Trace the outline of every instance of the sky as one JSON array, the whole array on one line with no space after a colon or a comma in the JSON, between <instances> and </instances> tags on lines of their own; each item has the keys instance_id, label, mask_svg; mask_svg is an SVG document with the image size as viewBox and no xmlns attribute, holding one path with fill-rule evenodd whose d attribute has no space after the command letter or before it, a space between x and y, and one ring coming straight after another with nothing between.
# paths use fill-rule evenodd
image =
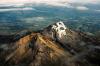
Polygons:
<instances>
[{"instance_id":1,"label":"sky","mask_svg":"<svg viewBox=\"0 0 100 66\"><path fill-rule=\"evenodd\" d=\"M62 3L66 2L75 3L100 3L100 0L0 0L0 4L9 3L25 3L29 2L38 3L53 3L51 2L58 3Z\"/></svg>"},{"instance_id":2,"label":"sky","mask_svg":"<svg viewBox=\"0 0 100 66\"><path fill-rule=\"evenodd\" d=\"M100 0L0 0L0 7L4 7L11 6L20 7L25 5L23 4L29 3L38 4L42 4L40 3L52 6L60 6L69 8L73 8L79 10L89 10L89 8L83 5L91 4L96 5L100 4ZM0 11L6 11L13 10L11 11L16 10L21 10L20 8L16 9L3 9L1 10L0 8ZM31 9L33 8L28 8L26 7L22 9L23 10L26 10ZM98 11L100 11L100 9L95 10ZM73 5L71 4L76 4L74 5ZM79 5L75 5L77 4ZM97 7L98 7L98 6L97 5Z\"/></svg>"}]
</instances>

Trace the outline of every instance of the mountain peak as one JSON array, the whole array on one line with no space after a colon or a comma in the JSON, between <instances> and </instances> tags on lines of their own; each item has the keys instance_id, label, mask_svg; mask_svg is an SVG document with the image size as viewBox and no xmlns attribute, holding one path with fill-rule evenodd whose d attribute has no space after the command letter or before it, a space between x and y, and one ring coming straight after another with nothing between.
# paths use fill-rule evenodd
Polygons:
<instances>
[{"instance_id":1,"label":"mountain peak","mask_svg":"<svg viewBox=\"0 0 100 66\"><path fill-rule=\"evenodd\" d=\"M91 62L95 60L99 61L100 60L99 56L100 54L100 45L99 39L98 41L95 37L87 36L89 35L82 33L84 32L77 32L70 29L66 27L62 21L58 22L45 28L45 29L39 32L31 32L23 31L20 33L14 34L16 35L12 38L13 42L8 43L9 45L8 50L2 50L0 53L0 64L3 63L5 63L1 66L5 66L6 63L7 65L8 66L15 65L22 66L24 64L23 66L86 66L87 66L93 65L91 64L95 62ZM100 66L97 62L96 64L98 64L95 66ZM89 60L91 59L92 61ZM98 57L99 59L97 59ZM87 61L84 61L85 60ZM88 62L88 65L87 64Z\"/></svg>"},{"instance_id":2,"label":"mountain peak","mask_svg":"<svg viewBox=\"0 0 100 66\"><path fill-rule=\"evenodd\" d=\"M49 37L55 41L60 42L60 43L65 45L66 44L76 44L79 40L80 42L79 36L77 32L73 31L66 27L64 23L61 21L60 21L56 23L52 25L51 25L43 30L42 33L44 35Z\"/></svg>"},{"instance_id":3,"label":"mountain peak","mask_svg":"<svg viewBox=\"0 0 100 66\"><path fill-rule=\"evenodd\" d=\"M63 37L62 36L62 35L66 35L66 29L67 29L63 22L61 21L59 22L57 22L54 26L53 24L52 29L56 31L58 34L59 38Z\"/></svg>"}]
</instances>

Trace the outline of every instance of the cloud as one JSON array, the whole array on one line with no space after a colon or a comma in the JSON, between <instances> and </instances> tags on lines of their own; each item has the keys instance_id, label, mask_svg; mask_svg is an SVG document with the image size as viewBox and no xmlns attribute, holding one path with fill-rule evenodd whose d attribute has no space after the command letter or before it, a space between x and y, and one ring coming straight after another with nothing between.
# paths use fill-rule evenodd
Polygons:
<instances>
[{"instance_id":1,"label":"cloud","mask_svg":"<svg viewBox=\"0 0 100 66\"><path fill-rule=\"evenodd\" d=\"M55 6L66 6L67 4L66 5L66 0L29 0L31 1L25 0L1 0L0 3L1 4L6 4L4 5L8 4L11 5L11 4L15 6L21 6L25 4L26 3L41 4L43 4Z\"/></svg>"},{"instance_id":2,"label":"cloud","mask_svg":"<svg viewBox=\"0 0 100 66\"><path fill-rule=\"evenodd\" d=\"M11 4L17 6L22 6L26 3L30 3L39 4L45 4L55 6L64 6L72 8L73 7L69 4L71 3L75 3L88 4L88 3L95 4L99 3L100 5L100 0L0 0L0 4L6 4L4 5L9 4L10 5Z\"/></svg>"},{"instance_id":3,"label":"cloud","mask_svg":"<svg viewBox=\"0 0 100 66\"><path fill-rule=\"evenodd\" d=\"M100 0L68 0L68 2L73 3L77 3L86 4L90 4L88 3L93 4L100 4Z\"/></svg>"},{"instance_id":4,"label":"cloud","mask_svg":"<svg viewBox=\"0 0 100 66\"><path fill-rule=\"evenodd\" d=\"M22 3L18 3L20 4L0 4L0 7L11 7L9 6L17 7L24 6L24 4Z\"/></svg>"},{"instance_id":5,"label":"cloud","mask_svg":"<svg viewBox=\"0 0 100 66\"><path fill-rule=\"evenodd\" d=\"M21 7L25 6L25 7L29 5L26 5L27 3L32 4L43 4L53 6L60 6L70 8L74 8L78 10L86 10L90 9L85 6L87 4L100 4L100 0L0 0L0 7L5 6L10 6L17 7ZM74 5L77 4L77 6ZM15 8L14 10L16 10ZM19 8L19 10L20 10L20 9Z\"/></svg>"},{"instance_id":6,"label":"cloud","mask_svg":"<svg viewBox=\"0 0 100 66\"><path fill-rule=\"evenodd\" d=\"M10 9L0 9L0 12L12 11L23 10L36 10L33 8L12 8Z\"/></svg>"},{"instance_id":7,"label":"cloud","mask_svg":"<svg viewBox=\"0 0 100 66\"><path fill-rule=\"evenodd\" d=\"M39 16L37 17L27 18L23 20L27 23L33 23L33 21L45 21L46 19L46 17Z\"/></svg>"},{"instance_id":8,"label":"cloud","mask_svg":"<svg viewBox=\"0 0 100 66\"><path fill-rule=\"evenodd\" d=\"M88 10L90 9L84 6L78 6L76 7L75 8L75 9L80 10Z\"/></svg>"},{"instance_id":9,"label":"cloud","mask_svg":"<svg viewBox=\"0 0 100 66\"><path fill-rule=\"evenodd\" d=\"M0 45L0 49L7 50L8 50L8 45L6 44L2 44L4 45Z\"/></svg>"},{"instance_id":10,"label":"cloud","mask_svg":"<svg viewBox=\"0 0 100 66\"><path fill-rule=\"evenodd\" d=\"M95 10L96 12L100 12L100 10Z\"/></svg>"},{"instance_id":11,"label":"cloud","mask_svg":"<svg viewBox=\"0 0 100 66\"><path fill-rule=\"evenodd\" d=\"M36 3L45 3L49 4L56 3L56 4L61 3L100 3L100 0L0 0L0 3L33 3L31 2Z\"/></svg>"},{"instance_id":12,"label":"cloud","mask_svg":"<svg viewBox=\"0 0 100 66\"><path fill-rule=\"evenodd\" d=\"M33 19L36 21L45 21L45 18L43 17L34 17Z\"/></svg>"}]
</instances>

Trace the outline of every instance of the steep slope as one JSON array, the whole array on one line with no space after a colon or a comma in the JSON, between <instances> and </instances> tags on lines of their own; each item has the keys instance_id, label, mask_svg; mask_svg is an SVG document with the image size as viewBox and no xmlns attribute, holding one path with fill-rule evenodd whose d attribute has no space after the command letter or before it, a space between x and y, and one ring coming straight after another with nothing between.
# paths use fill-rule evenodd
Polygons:
<instances>
[{"instance_id":1,"label":"steep slope","mask_svg":"<svg viewBox=\"0 0 100 66\"><path fill-rule=\"evenodd\" d=\"M76 31L71 30L64 25L63 22L58 22L54 24L49 26L43 30L39 32L29 32L25 31L17 34L13 36L12 40L14 41L12 42L10 42L8 48L10 49L6 50L2 50L2 52L0 52L0 64L3 66L16 66L14 65L23 66L97 66L99 65L100 57L99 59L100 53L100 41L94 36L88 35L82 32ZM97 61L99 62L96 62Z\"/></svg>"},{"instance_id":2,"label":"steep slope","mask_svg":"<svg viewBox=\"0 0 100 66\"><path fill-rule=\"evenodd\" d=\"M63 22L58 22L55 24L50 26L45 29L44 30L42 33L44 35L50 37L54 40L58 42L62 45L67 48L72 47L76 47L74 46L79 44L77 43L80 43L81 40L80 37L77 32L71 30L64 25Z\"/></svg>"},{"instance_id":3,"label":"steep slope","mask_svg":"<svg viewBox=\"0 0 100 66\"><path fill-rule=\"evenodd\" d=\"M12 52L7 55L5 59L5 60L7 63L7 65L14 65L12 64L17 65L15 64L20 65L23 63L27 64L25 65L34 66L53 66L51 65L56 66L58 65L61 66L67 65L70 64L65 62L68 61L70 57L71 56L72 56L70 53L66 52L66 50L62 48L59 44L53 41L49 38L45 36L43 36L40 34L39 33L35 34L31 33L33 34L26 36L22 38L18 41L15 43L16 47L16 49ZM73 65L72 63L71 65Z\"/></svg>"},{"instance_id":4,"label":"steep slope","mask_svg":"<svg viewBox=\"0 0 100 66\"><path fill-rule=\"evenodd\" d=\"M100 42L95 36L92 36L85 33L78 31L74 31L66 27L63 22L59 21L61 22L54 23L56 24L51 25L43 30L42 34L49 37L54 40L58 42L65 47L70 49L71 48L75 49L73 50L77 49L75 50L80 51L80 49L85 48L83 47L87 47L86 46L91 44L92 45L97 45L98 44L99 46Z\"/></svg>"}]
</instances>

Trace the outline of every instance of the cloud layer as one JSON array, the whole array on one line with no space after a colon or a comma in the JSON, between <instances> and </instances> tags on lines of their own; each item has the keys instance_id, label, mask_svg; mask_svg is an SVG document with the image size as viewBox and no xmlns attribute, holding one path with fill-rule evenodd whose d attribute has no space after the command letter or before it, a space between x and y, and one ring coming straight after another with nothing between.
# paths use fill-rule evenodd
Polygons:
<instances>
[{"instance_id":1,"label":"cloud layer","mask_svg":"<svg viewBox=\"0 0 100 66\"><path fill-rule=\"evenodd\" d=\"M0 9L0 12L12 11L23 10L35 10L32 8L12 8L10 9Z\"/></svg>"},{"instance_id":2,"label":"cloud layer","mask_svg":"<svg viewBox=\"0 0 100 66\"><path fill-rule=\"evenodd\" d=\"M54 6L60 6L69 8L73 8L79 10L88 10L90 9L86 6L84 5L89 4L100 4L100 0L0 0L0 7L5 7L3 6L8 7L9 6L20 7L24 6L26 3L37 4L44 4ZM5 11L8 11L12 9L10 9L6 9ZM78 5L72 5L74 4L80 4ZM22 9L17 9L18 10L24 10ZM26 7L25 10L27 10ZM13 9L13 10L17 10L15 9ZM1 11L2 11L4 10L0 10Z\"/></svg>"},{"instance_id":3,"label":"cloud layer","mask_svg":"<svg viewBox=\"0 0 100 66\"><path fill-rule=\"evenodd\" d=\"M78 10L87 10L90 9L84 6L79 6L75 8Z\"/></svg>"},{"instance_id":4,"label":"cloud layer","mask_svg":"<svg viewBox=\"0 0 100 66\"><path fill-rule=\"evenodd\" d=\"M26 3L30 2L31 4L31 2L36 3L42 3L51 4L55 4L53 3L57 4L60 3L58 4L65 3L100 3L100 0L0 0L0 4L5 3Z\"/></svg>"}]
</instances>

